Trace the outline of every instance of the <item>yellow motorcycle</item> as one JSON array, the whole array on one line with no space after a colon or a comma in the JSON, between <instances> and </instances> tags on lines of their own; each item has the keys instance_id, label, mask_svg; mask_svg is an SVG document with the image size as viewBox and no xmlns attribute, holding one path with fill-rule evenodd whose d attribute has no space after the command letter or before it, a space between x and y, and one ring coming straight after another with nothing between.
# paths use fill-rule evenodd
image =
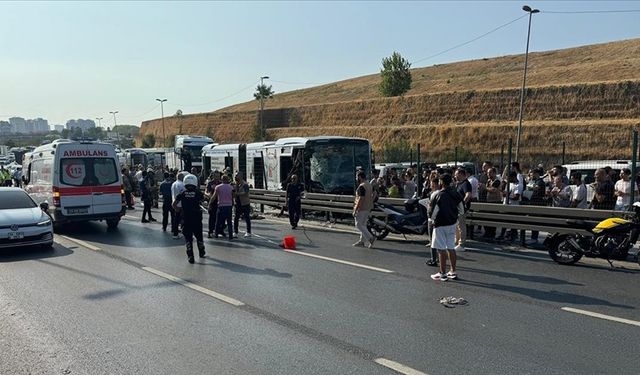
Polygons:
<instances>
[{"instance_id":1,"label":"yellow motorcycle","mask_svg":"<svg viewBox=\"0 0 640 375\"><path fill-rule=\"evenodd\" d=\"M563 234L555 233L545 239L544 245L548 250L550 256L555 262L565 265L573 264L580 260L582 256L606 259L613 268L612 260L625 260L628 256L630 248L637 242L640 232L640 202L635 202L633 206L633 210L626 213L624 218L611 218L603 220L595 225L579 220L573 220L567 221L588 231L591 235L587 236L579 234Z\"/></svg>"}]
</instances>

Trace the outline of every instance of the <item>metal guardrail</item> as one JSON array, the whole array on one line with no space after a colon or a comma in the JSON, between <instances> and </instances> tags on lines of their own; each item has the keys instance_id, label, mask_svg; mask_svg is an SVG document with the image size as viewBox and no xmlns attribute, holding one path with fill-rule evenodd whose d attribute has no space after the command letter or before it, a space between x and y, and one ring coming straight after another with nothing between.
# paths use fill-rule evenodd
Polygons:
<instances>
[{"instance_id":1,"label":"metal guardrail","mask_svg":"<svg viewBox=\"0 0 640 375\"><path fill-rule=\"evenodd\" d=\"M473 202L465 220L466 225L475 225L523 230L535 230L551 233L574 233L589 234L582 226L582 222L594 224L611 217L623 217L626 213L619 211L567 208L559 208L527 205L513 206L500 204L482 203ZM334 213L352 214L354 196L310 193L306 193L302 201L302 209L307 210ZM285 191L253 190L251 192L251 202L274 207L281 208L285 205ZM403 208L405 199L387 198L380 198L379 202L389 204L399 208ZM375 211L371 214L377 216L384 216L383 212Z\"/></svg>"},{"instance_id":2,"label":"metal guardrail","mask_svg":"<svg viewBox=\"0 0 640 375\"><path fill-rule=\"evenodd\" d=\"M353 212L354 196L346 195L322 194L314 193L305 193L304 197L301 201L303 210L317 211L331 213L337 213L350 214ZM253 189L250 193L251 202L278 208L285 206L285 200L286 192L282 191L276 191ZM405 199L393 198L380 198L378 202L392 205L399 208L404 208ZM383 212L375 211L372 214L376 216L384 216Z\"/></svg>"},{"instance_id":3,"label":"metal guardrail","mask_svg":"<svg viewBox=\"0 0 640 375\"><path fill-rule=\"evenodd\" d=\"M500 204L482 203L473 202L471 206L471 210L467 213L465 221L467 225L478 225L492 227L500 227L523 230L536 230L551 233L571 233L590 234L583 227L584 223L595 224L607 218L614 217L623 217L626 213L619 211L551 207L526 205L514 206Z\"/></svg>"}]
</instances>

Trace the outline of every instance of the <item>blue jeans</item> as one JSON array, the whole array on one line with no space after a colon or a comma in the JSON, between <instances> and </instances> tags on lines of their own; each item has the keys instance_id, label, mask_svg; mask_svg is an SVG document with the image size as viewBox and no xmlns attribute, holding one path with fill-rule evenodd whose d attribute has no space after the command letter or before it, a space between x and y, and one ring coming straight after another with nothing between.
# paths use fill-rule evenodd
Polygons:
<instances>
[{"instance_id":1,"label":"blue jeans","mask_svg":"<svg viewBox=\"0 0 640 375\"><path fill-rule=\"evenodd\" d=\"M227 226L229 239L233 239L232 215L232 206L219 206L217 211L216 228L216 235L222 234L225 222Z\"/></svg>"}]
</instances>

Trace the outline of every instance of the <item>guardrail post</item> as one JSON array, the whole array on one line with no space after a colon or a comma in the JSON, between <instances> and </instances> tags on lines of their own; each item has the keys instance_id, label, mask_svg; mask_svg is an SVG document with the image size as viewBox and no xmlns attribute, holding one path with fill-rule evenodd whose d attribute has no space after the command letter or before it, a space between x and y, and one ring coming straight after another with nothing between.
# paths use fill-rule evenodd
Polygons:
<instances>
[{"instance_id":1,"label":"guardrail post","mask_svg":"<svg viewBox=\"0 0 640 375\"><path fill-rule=\"evenodd\" d=\"M636 168L638 149L638 131L634 129L633 131L632 154L631 178L630 183L631 187L630 198L630 203L629 210L633 210L632 206L635 201L636 174Z\"/></svg>"},{"instance_id":2,"label":"guardrail post","mask_svg":"<svg viewBox=\"0 0 640 375\"><path fill-rule=\"evenodd\" d=\"M263 213L264 213L264 204L260 204L260 212Z\"/></svg>"}]
</instances>

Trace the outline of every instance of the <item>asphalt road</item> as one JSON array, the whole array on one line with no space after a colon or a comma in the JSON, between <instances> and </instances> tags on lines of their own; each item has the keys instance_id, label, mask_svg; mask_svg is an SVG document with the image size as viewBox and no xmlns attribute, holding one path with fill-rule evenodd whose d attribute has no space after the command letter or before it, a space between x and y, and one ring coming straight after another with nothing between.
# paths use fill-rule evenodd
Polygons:
<instances>
[{"instance_id":1,"label":"asphalt road","mask_svg":"<svg viewBox=\"0 0 640 375\"><path fill-rule=\"evenodd\" d=\"M424 264L428 249L420 239L391 238L376 242L374 250L350 246L357 239L350 227L327 228L306 221L302 230L291 231L284 219L253 220L253 238L205 239L208 256L188 265L182 240L175 240L157 224L140 224L141 210L129 211L117 231L107 231L104 222L73 226L57 235L54 251L32 249L0 252L0 374L372 374L605 374L639 374L638 358L640 343L640 299L637 264L616 261L614 270L603 260L587 260L571 267L556 265L544 252L472 242L469 251L459 254L458 281L435 282L428 277L436 270ZM285 252L278 245L288 233L296 236L299 252ZM439 303L440 297L464 297L469 305L447 308Z\"/></svg>"}]
</instances>

